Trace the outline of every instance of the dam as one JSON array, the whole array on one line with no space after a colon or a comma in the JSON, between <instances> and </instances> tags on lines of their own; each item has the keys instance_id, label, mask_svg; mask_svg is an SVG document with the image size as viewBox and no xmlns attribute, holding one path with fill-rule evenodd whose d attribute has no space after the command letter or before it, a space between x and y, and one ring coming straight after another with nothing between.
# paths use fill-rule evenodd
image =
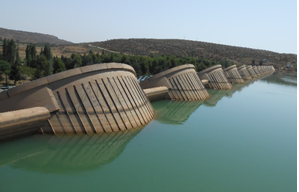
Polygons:
<instances>
[{"instance_id":1,"label":"dam","mask_svg":"<svg viewBox=\"0 0 299 192\"><path fill-rule=\"evenodd\" d=\"M38 134L0 143L0 159L1 191L22 191L26 192L39 191L70 191L74 192L89 191L142 191L146 188L149 191L176 191L224 191L238 192L243 191L296 191L296 167L297 120L296 115L297 86L296 75L293 83L286 82L285 75L279 77L275 74L262 76L251 81L247 81L243 84L233 84L233 90L206 90L213 92L208 100L200 101L184 101L160 100L151 103L155 111L155 118L142 129L136 128L128 130L101 134L87 135L58 135ZM223 92L227 93L220 99ZM217 185L210 185L216 181Z\"/></svg>"},{"instance_id":2,"label":"dam","mask_svg":"<svg viewBox=\"0 0 299 192\"><path fill-rule=\"evenodd\" d=\"M139 127L143 127L156 116L150 101L163 100L179 100L187 102L179 106L182 110L183 114L172 111L167 111L167 108L156 108L162 114L172 114L173 120L169 119L169 122L177 120L182 123L188 116L193 111L203 102L207 105L213 105L218 102L216 97L205 102L213 91L207 91L205 86L209 89L216 89L233 90L239 86L233 87L231 83L247 85L248 81L244 84L245 81L251 79L251 75L256 71L258 72L256 76L261 76L276 71L272 66L256 66L252 67L243 65L237 68L235 64L223 70L221 65L215 65L197 73L195 71L194 65L188 64L172 68L157 74L139 83L137 80L135 71L131 66L119 63L105 63L86 66L62 72L39 79L0 93L0 140L12 138L23 135L32 134L38 132L45 134L89 134L115 132L128 130Z\"/></svg>"},{"instance_id":3,"label":"dam","mask_svg":"<svg viewBox=\"0 0 299 192\"><path fill-rule=\"evenodd\" d=\"M39 79L0 93L0 112L4 112L42 106L49 111L50 116L40 128L41 133L56 134L88 134L109 132L113 132L131 129L137 127L143 126L152 120L154 116L154 111L145 94L138 83L134 69L130 65L115 63L99 64L82 67L62 72ZM5 130L1 127L0 132Z\"/></svg>"}]
</instances>

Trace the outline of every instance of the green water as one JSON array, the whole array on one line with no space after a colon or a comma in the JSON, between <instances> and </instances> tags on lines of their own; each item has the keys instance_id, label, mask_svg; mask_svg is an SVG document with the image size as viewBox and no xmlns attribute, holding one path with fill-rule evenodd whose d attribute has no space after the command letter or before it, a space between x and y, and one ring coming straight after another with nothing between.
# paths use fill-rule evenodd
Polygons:
<instances>
[{"instance_id":1,"label":"green water","mask_svg":"<svg viewBox=\"0 0 299 192\"><path fill-rule=\"evenodd\" d=\"M208 101L200 102L159 101L152 103L156 111L156 119L152 121L144 128L118 133L89 136L52 136L38 135L4 143L0 143L0 192L23 191L52 191L56 192L63 191L169 191L201 191L214 192L218 191L239 192L285 192L296 191L296 160L297 150L296 146L297 132L297 81L296 76L286 76L282 74L276 73L262 79L251 81L247 81L245 85L235 85L233 90L225 91L209 90L212 96Z\"/></svg>"}]
</instances>

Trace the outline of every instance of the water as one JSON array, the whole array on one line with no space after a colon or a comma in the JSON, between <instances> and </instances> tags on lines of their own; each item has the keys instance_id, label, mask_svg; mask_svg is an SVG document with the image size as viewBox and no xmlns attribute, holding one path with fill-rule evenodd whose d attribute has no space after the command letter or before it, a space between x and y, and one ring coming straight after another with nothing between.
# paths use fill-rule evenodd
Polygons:
<instances>
[{"instance_id":1,"label":"water","mask_svg":"<svg viewBox=\"0 0 299 192\"><path fill-rule=\"evenodd\" d=\"M296 178L297 100L297 83L296 76L287 76L278 72L262 79L251 81L247 81L245 85L234 85L234 90L210 90L211 99L201 102L158 101L152 103L157 113L156 119L150 122L146 127L125 132L90 136L60 136L38 135L0 144L0 192L24 191L113 191L208 191L251 192L255 191L270 192L282 192L296 191Z\"/></svg>"}]
</instances>

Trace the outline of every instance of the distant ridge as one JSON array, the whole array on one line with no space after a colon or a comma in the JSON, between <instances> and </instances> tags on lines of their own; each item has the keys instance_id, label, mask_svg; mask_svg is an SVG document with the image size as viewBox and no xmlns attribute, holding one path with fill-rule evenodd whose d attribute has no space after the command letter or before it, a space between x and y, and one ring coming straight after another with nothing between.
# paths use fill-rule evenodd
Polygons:
<instances>
[{"instance_id":1,"label":"distant ridge","mask_svg":"<svg viewBox=\"0 0 299 192\"><path fill-rule=\"evenodd\" d=\"M232 61L237 64L251 64L253 59L254 59L257 65L261 60L267 60L268 64L272 64L280 66L286 64L286 62L290 62L296 65L297 63L297 54L290 54L278 53L270 51L226 45L196 41L176 39L114 39L106 41L89 43L95 46L122 53L137 55L146 55L148 56L158 54L168 54L175 55L180 57L187 56L202 57L216 61L221 59L226 58Z\"/></svg>"},{"instance_id":2,"label":"distant ridge","mask_svg":"<svg viewBox=\"0 0 299 192\"><path fill-rule=\"evenodd\" d=\"M0 40L2 37L2 39L6 38L9 39L13 39L22 43L43 43L41 44L47 43L55 45L72 44L72 42L67 41L57 38L56 36L45 34L31 32L27 32L23 31L0 28Z\"/></svg>"}]
</instances>

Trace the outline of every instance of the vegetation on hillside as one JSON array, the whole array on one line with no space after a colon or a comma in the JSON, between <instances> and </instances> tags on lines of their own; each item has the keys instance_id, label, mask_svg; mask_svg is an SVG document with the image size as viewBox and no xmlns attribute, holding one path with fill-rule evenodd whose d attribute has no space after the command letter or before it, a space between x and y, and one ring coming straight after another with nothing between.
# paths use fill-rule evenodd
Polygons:
<instances>
[{"instance_id":1,"label":"vegetation on hillside","mask_svg":"<svg viewBox=\"0 0 299 192\"><path fill-rule=\"evenodd\" d=\"M191 57L205 59L217 62L226 57L228 62L238 65L247 64L252 64L252 60L255 60L255 64L260 64L263 60L267 62L268 65L274 65L275 68L285 68L287 63L290 62L293 66L293 68L289 70L297 71L297 54L282 54L264 50L255 49L224 45L197 41L173 39L118 39L100 42L73 44L67 41L59 39L55 36L37 33L27 32L0 28L0 50L2 53L1 46L1 38L14 39L19 45L19 55L21 59L25 58L25 49L27 44L34 43L37 50L44 47L47 43L51 47L53 56L61 57L62 54L66 57L71 57L72 53L83 55L84 54L89 54L89 49L96 53L103 51L113 53L120 53L130 55L152 56L171 55L178 58L187 57Z\"/></svg>"},{"instance_id":2,"label":"vegetation on hillside","mask_svg":"<svg viewBox=\"0 0 299 192\"><path fill-rule=\"evenodd\" d=\"M223 58L228 58L232 62L238 65L247 64L252 64L252 60L255 59L257 65L263 60L267 60L268 64L271 64L277 67L286 65L287 61L296 64L297 62L297 54L282 54L269 51L232 46L196 41L185 40L171 39L116 39L102 42L97 42L91 43L92 45L123 53L137 55L142 55L147 56L160 54L168 54L180 57L186 56L187 57L199 57L208 59L213 61L217 61Z\"/></svg>"},{"instance_id":3,"label":"vegetation on hillside","mask_svg":"<svg viewBox=\"0 0 299 192\"><path fill-rule=\"evenodd\" d=\"M88 65L100 63L106 63L115 62L128 64L134 68L138 76L156 74L162 71L184 64L191 64L195 65L196 70L199 71L216 64L221 64L225 68L233 64L226 59L222 59L217 62L208 59L183 56L183 57L162 54L162 55L141 56L135 55L129 55L117 53L105 53L104 51L101 53L94 53L91 49L88 54L80 54L72 53L70 57L60 56L62 57L53 57L51 49L48 43L42 48L38 54L37 50L37 46L31 43L26 46L25 53L25 57L22 63L19 55L18 46L13 39L4 39L2 47L2 54L0 54L0 73L6 75L6 84L8 76L10 80L14 80L14 85L19 80L24 80L31 76L31 79L36 79L66 70Z\"/></svg>"}]
</instances>

